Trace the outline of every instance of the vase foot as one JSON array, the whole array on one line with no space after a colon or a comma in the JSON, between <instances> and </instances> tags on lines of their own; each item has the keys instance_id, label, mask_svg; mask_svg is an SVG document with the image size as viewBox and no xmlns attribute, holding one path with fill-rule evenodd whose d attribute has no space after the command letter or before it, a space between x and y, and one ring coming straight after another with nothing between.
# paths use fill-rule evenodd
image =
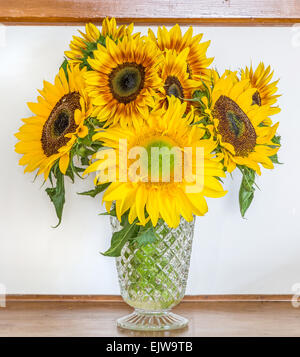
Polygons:
<instances>
[{"instance_id":1,"label":"vase foot","mask_svg":"<svg viewBox=\"0 0 300 357\"><path fill-rule=\"evenodd\" d=\"M145 331L159 331L179 329L186 327L188 324L188 319L185 318L171 312L166 311L164 312L147 312L136 310L134 312L117 320L117 326L125 329Z\"/></svg>"}]
</instances>

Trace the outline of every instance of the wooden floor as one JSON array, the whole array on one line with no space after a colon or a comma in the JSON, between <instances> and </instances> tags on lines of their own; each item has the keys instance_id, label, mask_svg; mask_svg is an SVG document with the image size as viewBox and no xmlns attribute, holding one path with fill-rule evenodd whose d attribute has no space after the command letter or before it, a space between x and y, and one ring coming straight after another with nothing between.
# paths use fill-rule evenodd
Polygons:
<instances>
[{"instance_id":1,"label":"wooden floor","mask_svg":"<svg viewBox=\"0 0 300 357\"><path fill-rule=\"evenodd\" d=\"M0 336L107 336L190 336L300 336L300 308L293 308L290 302L183 302L172 310L177 313L187 317L190 321L188 328L171 332L152 332L148 333L140 332L133 332L117 328L115 322L117 318L132 311L125 303L115 302L102 303L98 302L8 302L7 308L0 308Z\"/></svg>"}]
</instances>

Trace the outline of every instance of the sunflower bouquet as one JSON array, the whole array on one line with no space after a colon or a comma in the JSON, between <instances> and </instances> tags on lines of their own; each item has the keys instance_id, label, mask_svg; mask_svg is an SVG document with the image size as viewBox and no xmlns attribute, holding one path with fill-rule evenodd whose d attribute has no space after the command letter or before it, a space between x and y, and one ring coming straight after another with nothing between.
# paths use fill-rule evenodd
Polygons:
<instances>
[{"instance_id":1,"label":"sunflower bouquet","mask_svg":"<svg viewBox=\"0 0 300 357\"><path fill-rule=\"evenodd\" d=\"M112 236L111 245L104 255L116 257L124 256L118 264L124 272L125 263L132 254L131 265L137 272L143 262L144 271L135 277L126 301L135 300L140 291L151 285L165 308L174 304L180 297L173 288L179 278L173 269L165 258L155 267L154 257L160 257L163 249L159 247L169 239L169 246L174 246L176 239L174 235L183 225L194 221L194 216L204 216L208 210L206 197L224 197L223 178L235 170L241 171L239 202L241 215L244 216L254 197L256 175L261 175L261 168L272 169L279 163L277 153L280 147L280 137L277 133L278 124L270 118L281 110L276 106L278 81L272 82L273 72L261 62L255 70L252 66L236 71L227 70L222 74L212 67L213 58L208 58L206 54L210 41L202 42L202 33L194 36L192 26L183 35L178 24L170 29L159 27L156 35L150 28L146 37L134 32L133 24L118 27L115 20L105 18L100 31L94 24L87 24L80 36L74 36L53 84L45 81L36 103L27 103L34 116L22 120L24 124L16 135L19 142L15 145L16 152L23 155L19 163L26 166L25 171L44 175L44 181L50 185L46 191L54 205L60 225L65 201L65 179L85 178L91 173L94 177L94 187L79 194L94 197L103 192L102 199L117 228ZM165 281L160 286L156 280ZM164 278L158 278L163 271Z\"/></svg>"}]
</instances>

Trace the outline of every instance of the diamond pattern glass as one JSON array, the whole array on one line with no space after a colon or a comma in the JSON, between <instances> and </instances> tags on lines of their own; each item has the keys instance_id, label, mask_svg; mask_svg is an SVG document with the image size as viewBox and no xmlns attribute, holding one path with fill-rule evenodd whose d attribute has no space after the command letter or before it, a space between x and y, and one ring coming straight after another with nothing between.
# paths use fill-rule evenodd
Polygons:
<instances>
[{"instance_id":1,"label":"diamond pattern glass","mask_svg":"<svg viewBox=\"0 0 300 357\"><path fill-rule=\"evenodd\" d=\"M189 269L193 235L194 231L194 221L188 222L181 218L179 226L174 229L170 229L164 222L160 222L155 228L157 237L156 242L139 247L137 242L127 242L123 248L120 257L116 258L116 262L121 293L124 300L131 306L135 308L135 313L118 320L118 325L124 328L143 330L161 330L179 328L183 327L187 324L187 320L179 316L169 312L169 310L180 302L184 296L185 292ZM120 229L119 223L114 217L111 221L114 232Z\"/></svg>"}]
</instances>

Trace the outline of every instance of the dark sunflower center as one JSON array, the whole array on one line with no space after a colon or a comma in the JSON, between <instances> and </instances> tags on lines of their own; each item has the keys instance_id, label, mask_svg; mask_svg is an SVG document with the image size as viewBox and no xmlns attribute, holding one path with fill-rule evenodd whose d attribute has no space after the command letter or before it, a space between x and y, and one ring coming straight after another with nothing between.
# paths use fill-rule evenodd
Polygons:
<instances>
[{"instance_id":1,"label":"dark sunflower center","mask_svg":"<svg viewBox=\"0 0 300 357\"><path fill-rule=\"evenodd\" d=\"M173 76L168 76L166 80L164 85L165 89L167 95L172 96L172 95L178 98L183 98L184 96L183 89L181 84L177 77Z\"/></svg>"},{"instance_id":2,"label":"dark sunflower center","mask_svg":"<svg viewBox=\"0 0 300 357\"><path fill-rule=\"evenodd\" d=\"M242 135L245 127L245 125L244 123L237 114L232 111L229 111L225 113L228 121L230 130L234 133L234 135L238 138Z\"/></svg>"},{"instance_id":3,"label":"dark sunflower center","mask_svg":"<svg viewBox=\"0 0 300 357\"><path fill-rule=\"evenodd\" d=\"M63 96L56 104L50 114L47 120L44 125L42 133L41 141L43 150L46 156L50 156L58 153L58 149L67 144L70 139L64 136L68 133L75 132L77 126L74 119L74 114L75 110L81 108L80 103L80 94L77 92L73 92Z\"/></svg>"},{"instance_id":4,"label":"dark sunflower center","mask_svg":"<svg viewBox=\"0 0 300 357\"><path fill-rule=\"evenodd\" d=\"M145 69L142 65L131 62L132 63L126 62L113 69L109 76L109 84L111 92L115 99L118 101L126 104L136 99L138 95L144 86L145 76Z\"/></svg>"},{"instance_id":5,"label":"dark sunflower center","mask_svg":"<svg viewBox=\"0 0 300 357\"><path fill-rule=\"evenodd\" d=\"M69 125L70 121L70 116L68 112L61 111L63 112L59 113L57 119L55 120L53 125L54 133L55 136L61 136L65 130L66 130Z\"/></svg>"},{"instance_id":6,"label":"dark sunflower center","mask_svg":"<svg viewBox=\"0 0 300 357\"><path fill-rule=\"evenodd\" d=\"M232 100L226 96L220 96L218 100L216 101L214 109L214 113L215 117L219 120L218 130L222 136L223 141L232 144L235 150L237 156L248 156L249 154L254 148L256 144L256 133L254 128L251 122L247 116L239 106Z\"/></svg>"},{"instance_id":7,"label":"dark sunflower center","mask_svg":"<svg viewBox=\"0 0 300 357\"><path fill-rule=\"evenodd\" d=\"M261 99L260 95L258 91L257 91L253 94L252 99L252 105L256 105L255 104L259 106L261 106Z\"/></svg>"}]
</instances>

